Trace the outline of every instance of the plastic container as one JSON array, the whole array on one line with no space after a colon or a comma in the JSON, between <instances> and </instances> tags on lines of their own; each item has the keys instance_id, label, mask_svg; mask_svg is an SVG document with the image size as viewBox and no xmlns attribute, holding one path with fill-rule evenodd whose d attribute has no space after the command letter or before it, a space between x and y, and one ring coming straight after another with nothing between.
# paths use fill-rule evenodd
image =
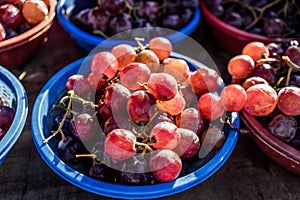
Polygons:
<instances>
[{"instance_id":1,"label":"plastic container","mask_svg":"<svg viewBox=\"0 0 300 200\"><path fill-rule=\"evenodd\" d=\"M4 68L5 67L0 66L0 96L5 99L8 105L15 110L15 114L13 122L5 135L0 142L0 165L3 163L9 152L18 139L21 134L25 124L27 118L28 110L28 103L27 96L25 90L20 82L11 72Z\"/></svg>"},{"instance_id":2,"label":"plastic container","mask_svg":"<svg viewBox=\"0 0 300 200\"><path fill-rule=\"evenodd\" d=\"M265 44L272 43L270 42L280 43L285 42L291 40L290 38L272 38L250 33L239 29L232 26L228 25L221 20L219 19L210 12L206 6L204 2L204 0L200 0L200 6L203 16L203 17L208 24L209 26L209 30L214 39L219 43L222 48L232 55L236 55L241 53L243 47L248 43L254 41L259 41L264 43ZM300 38L297 38L298 41L300 41Z\"/></svg>"},{"instance_id":3,"label":"plastic container","mask_svg":"<svg viewBox=\"0 0 300 200\"><path fill-rule=\"evenodd\" d=\"M49 111L52 105L58 102L59 100L65 92L65 83L69 76L77 73L79 68L84 61L89 66L90 59L81 59L72 63L65 67L51 78L42 89L36 99L33 110L31 124L32 134L35 145L42 158L51 169L64 179L76 186L87 191L100 195L116 198L129 199L138 199L157 198L167 196L184 191L199 184L207 179L211 176L224 164L231 154L236 144L238 137L238 132L230 129L226 126L224 126L224 131L227 136L225 143L221 149L205 164L194 172L179 178L171 182L152 185L140 186L129 186L105 182L91 178L65 164L57 155L57 147L50 141L44 144L43 140L50 135L50 127L49 122L54 119ZM188 61L190 68L195 69L203 66L201 63L178 54L172 54L176 57L183 58ZM239 118L238 113L232 113L231 118L232 122L235 127L239 127Z\"/></svg>"},{"instance_id":4,"label":"plastic container","mask_svg":"<svg viewBox=\"0 0 300 200\"><path fill-rule=\"evenodd\" d=\"M58 19L61 25L74 39L81 48L89 53L93 49L100 44L105 49L110 49L117 44L123 43L132 44L132 41L118 40L113 39L106 42L106 38L91 34L81 29L76 26L68 19L71 14L75 3L79 3L79 7L86 2L82 3L82 1L76 0L62 0L58 2L57 9L57 13ZM191 20L186 26L179 30L173 33L173 32L169 35L165 36L172 42L174 46L184 40L185 36L189 35L195 31L199 24L201 19L200 8L196 8L194 16Z\"/></svg>"},{"instance_id":5,"label":"plastic container","mask_svg":"<svg viewBox=\"0 0 300 200\"><path fill-rule=\"evenodd\" d=\"M4 40L0 42L0 65L4 66L9 69L19 68L22 65L35 55L42 45L48 40L48 36L53 20L55 16L55 10L57 2L56 0L50 0L50 5L48 17L43 21L38 24L34 27L27 31L17 36L10 39Z\"/></svg>"},{"instance_id":6,"label":"plastic container","mask_svg":"<svg viewBox=\"0 0 300 200\"><path fill-rule=\"evenodd\" d=\"M284 168L292 172L300 175L300 151L290 146L283 142L279 139L274 136L259 123L255 118L245 111L241 111L241 118L246 126L250 131L249 135L263 152L271 159Z\"/></svg>"}]
</instances>

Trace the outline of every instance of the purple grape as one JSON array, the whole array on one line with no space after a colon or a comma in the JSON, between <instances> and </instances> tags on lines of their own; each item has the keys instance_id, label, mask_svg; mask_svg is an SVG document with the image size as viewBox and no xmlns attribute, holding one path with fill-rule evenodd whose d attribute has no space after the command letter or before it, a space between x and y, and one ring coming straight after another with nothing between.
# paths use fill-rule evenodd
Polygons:
<instances>
[{"instance_id":1,"label":"purple grape","mask_svg":"<svg viewBox=\"0 0 300 200\"><path fill-rule=\"evenodd\" d=\"M65 151L68 145L70 145L70 144L73 140L74 139L70 136L68 136L63 139L59 141L58 145L58 149L62 151Z\"/></svg>"},{"instance_id":2,"label":"purple grape","mask_svg":"<svg viewBox=\"0 0 300 200\"><path fill-rule=\"evenodd\" d=\"M88 22L88 15L90 11L90 8L87 8L80 11L80 12L70 17L70 21L75 25L85 30L89 31L91 29Z\"/></svg>"},{"instance_id":3,"label":"purple grape","mask_svg":"<svg viewBox=\"0 0 300 200\"><path fill-rule=\"evenodd\" d=\"M181 0L181 4L183 7L187 7L194 8L198 7L199 1L197 0Z\"/></svg>"},{"instance_id":4,"label":"purple grape","mask_svg":"<svg viewBox=\"0 0 300 200\"><path fill-rule=\"evenodd\" d=\"M98 132L97 127L97 123L95 119L90 115L86 113L82 113L74 117L74 119L72 119L71 125L72 135L74 136L78 139L83 141L87 141L93 137L94 137L97 132Z\"/></svg>"},{"instance_id":5,"label":"purple grape","mask_svg":"<svg viewBox=\"0 0 300 200\"><path fill-rule=\"evenodd\" d=\"M283 49L282 49L280 44L273 43L269 43L268 45L267 43L267 47L269 51L270 57L280 57L282 56L284 52Z\"/></svg>"},{"instance_id":6,"label":"purple grape","mask_svg":"<svg viewBox=\"0 0 300 200\"><path fill-rule=\"evenodd\" d=\"M109 27L109 31L114 35L122 32L125 31L132 29L132 21L130 15L129 15L125 13L122 13L114 17L110 20Z\"/></svg>"},{"instance_id":7,"label":"purple grape","mask_svg":"<svg viewBox=\"0 0 300 200\"><path fill-rule=\"evenodd\" d=\"M138 10L138 15L143 18L145 18L150 22L154 22L159 16L159 6L157 2L153 1L142 1Z\"/></svg>"},{"instance_id":8,"label":"purple grape","mask_svg":"<svg viewBox=\"0 0 300 200\"><path fill-rule=\"evenodd\" d=\"M6 133L6 131L1 128L0 129L0 142L2 140Z\"/></svg>"},{"instance_id":9,"label":"purple grape","mask_svg":"<svg viewBox=\"0 0 300 200\"><path fill-rule=\"evenodd\" d=\"M243 22L242 18L240 14L235 12L229 12L231 13L227 13L224 17L223 21L227 24L235 27L241 27L243 23Z\"/></svg>"},{"instance_id":10,"label":"purple grape","mask_svg":"<svg viewBox=\"0 0 300 200\"><path fill-rule=\"evenodd\" d=\"M4 131L8 131L8 130L10 127L14 119L15 113L15 111L11 108L7 106L1 106L0 109L0 128L4 130Z\"/></svg>"},{"instance_id":11,"label":"purple grape","mask_svg":"<svg viewBox=\"0 0 300 200\"><path fill-rule=\"evenodd\" d=\"M212 13L217 17L221 17L224 13L224 7L223 6L219 4L214 4L216 5L212 5L211 8L210 7Z\"/></svg>"},{"instance_id":12,"label":"purple grape","mask_svg":"<svg viewBox=\"0 0 300 200\"><path fill-rule=\"evenodd\" d=\"M295 137L297 129L297 122L295 118L294 117L290 117L283 114L278 114L280 115L275 116L272 120L268 125L268 128L271 134L277 137L281 140L285 142L289 142L290 141Z\"/></svg>"},{"instance_id":13,"label":"purple grape","mask_svg":"<svg viewBox=\"0 0 300 200\"><path fill-rule=\"evenodd\" d=\"M179 15L177 14L172 14L165 16L165 19L164 17L162 24L163 22L163 27L172 29L176 30L180 29L183 25L183 21Z\"/></svg>"},{"instance_id":14,"label":"purple grape","mask_svg":"<svg viewBox=\"0 0 300 200\"><path fill-rule=\"evenodd\" d=\"M184 24L188 23L192 18L193 14L193 11L191 9L187 8L185 8L181 13L181 17Z\"/></svg>"},{"instance_id":15,"label":"purple grape","mask_svg":"<svg viewBox=\"0 0 300 200\"><path fill-rule=\"evenodd\" d=\"M282 20L278 18L274 18L270 19L266 19L265 24L264 22L263 30L266 35L270 37L280 36L284 34L287 31L288 27L286 23Z\"/></svg>"},{"instance_id":16,"label":"purple grape","mask_svg":"<svg viewBox=\"0 0 300 200\"><path fill-rule=\"evenodd\" d=\"M76 154L79 154L85 152L85 149L82 143L79 141L71 137L68 137L68 139L64 140L61 141L59 145L60 148L64 150L59 150L59 155L62 160L70 164L78 163L80 161L76 158ZM65 143L67 144L64 144Z\"/></svg>"},{"instance_id":17,"label":"purple grape","mask_svg":"<svg viewBox=\"0 0 300 200\"><path fill-rule=\"evenodd\" d=\"M100 163L96 163L91 167L89 171L89 175L94 178L108 182L115 182L115 178L117 173L117 171L111 168L104 164Z\"/></svg>"},{"instance_id":18,"label":"purple grape","mask_svg":"<svg viewBox=\"0 0 300 200\"><path fill-rule=\"evenodd\" d=\"M103 0L102 2L101 0L101 5L104 11L105 10L109 15L113 16L121 13L125 10L126 6L126 1L124 0Z\"/></svg>"},{"instance_id":19,"label":"purple grape","mask_svg":"<svg viewBox=\"0 0 300 200\"><path fill-rule=\"evenodd\" d=\"M276 71L275 70L270 64L266 63L265 63L261 65L256 67L253 72L251 76L261 77L262 78L266 80L269 84L270 85L274 85L277 79L276 75Z\"/></svg>"},{"instance_id":20,"label":"purple grape","mask_svg":"<svg viewBox=\"0 0 300 200\"><path fill-rule=\"evenodd\" d=\"M288 47L284 54L289 57L291 61L295 63L296 65L300 66L300 47L298 46L292 45Z\"/></svg>"},{"instance_id":21,"label":"purple grape","mask_svg":"<svg viewBox=\"0 0 300 200\"><path fill-rule=\"evenodd\" d=\"M91 9L88 14L88 20L87 18L88 24L93 30L99 30L103 32L107 29L110 18L110 17L104 10L99 8L100 7L95 7Z\"/></svg>"},{"instance_id":22,"label":"purple grape","mask_svg":"<svg viewBox=\"0 0 300 200\"><path fill-rule=\"evenodd\" d=\"M6 35L5 39L9 39L14 37L18 35L18 34L15 30L11 29L6 29Z\"/></svg>"},{"instance_id":23,"label":"purple grape","mask_svg":"<svg viewBox=\"0 0 300 200\"><path fill-rule=\"evenodd\" d=\"M294 74L296 75L291 75L291 77L289 83L290 86L295 86L300 88L300 75Z\"/></svg>"}]
</instances>

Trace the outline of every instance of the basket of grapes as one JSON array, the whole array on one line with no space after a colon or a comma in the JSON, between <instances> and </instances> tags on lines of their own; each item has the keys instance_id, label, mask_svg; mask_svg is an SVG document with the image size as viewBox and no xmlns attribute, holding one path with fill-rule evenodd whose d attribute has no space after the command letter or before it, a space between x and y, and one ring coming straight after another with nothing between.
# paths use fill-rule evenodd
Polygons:
<instances>
[{"instance_id":1,"label":"basket of grapes","mask_svg":"<svg viewBox=\"0 0 300 200\"><path fill-rule=\"evenodd\" d=\"M58 19L63 28L71 35L82 49L89 52L101 44L103 50L110 49L117 44L126 43L134 45L133 36L125 34L120 35L119 33L141 28L139 35L150 37L157 36L160 32L160 36L167 37L174 45L182 41L186 36L191 34L197 28L200 21L200 11L197 0L169 1L151 1L129 0L121 0L117 1L111 0L104 1L88 0L63 0L58 3L57 10ZM106 39L118 34L121 37L117 37L107 43Z\"/></svg>"},{"instance_id":2,"label":"basket of grapes","mask_svg":"<svg viewBox=\"0 0 300 200\"><path fill-rule=\"evenodd\" d=\"M285 43L292 39L296 39L300 42L300 31L299 27L300 7L298 1L287 1L277 0L273 1L265 0L201 0L200 5L203 17L208 24L211 33L217 42L229 53L233 55L238 55L246 44L253 41L258 41L266 44L274 42L275 43Z\"/></svg>"},{"instance_id":3,"label":"basket of grapes","mask_svg":"<svg viewBox=\"0 0 300 200\"><path fill-rule=\"evenodd\" d=\"M243 49L240 55L231 58L228 64L228 70L233 78L233 82L237 83L243 86L247 95L247 100L241 113L241 118L246 126L251 131L250 135L266 155L285 168L297 174L300 174L300 145L299 141L300 135L299 121L300 111L300 56L300 47L298 41L293 40L283 44L270 43L266 45L260 42L249 42Z\"/></svg>"},{"instance_id":4,"label":"basket of grapes","mask_svg":"<svg viewBox=\"0 0 300 200\"><path fill-rule=\"evenodd\" d=\"M0 165L3 163L9 152L21 134L25 124L27 116L28 111L27 100L27 96L25 91L22 85L18 79L9 71L0 65Z\"/></svg>"},{"instance_id":5,"label":"basket of grapes","mask_svg":"<svg viewBox=\"0 0 300 200\"><path fill-rule=\"evenodd\" d=\"M18 0L1 0L0 3L0 65L4 66L9 69L17 68L19 67L33 57L38 50L47 40L48 34L55 16L56 0Z\"/></svg>"},{"instance_id":6,"label":"basket of grapes","mask_svg":"<svg viewBox=\"0 0 300 200\"><path fill-rule=\"evenodd\" d=\"M181 192L197 185L204 181L217 171L227 161L237 142L239 123L239 117L236 111L240 109L230 97L223 89L224 85L222 80L216 71L193 59L172 51L172 43L164 37L153 37L148 44L141 43L141 38L136 38L138 46L134 47L127 44L118 44L109 51L101 51L70 64L57 73L43 88L38 96L34 105L31 123L33 139L37 149L44 161L59 175L71 183L83 189L99 195L117 198L136 199L156 198L170 195Z\"/></svg>"}]
</instances>

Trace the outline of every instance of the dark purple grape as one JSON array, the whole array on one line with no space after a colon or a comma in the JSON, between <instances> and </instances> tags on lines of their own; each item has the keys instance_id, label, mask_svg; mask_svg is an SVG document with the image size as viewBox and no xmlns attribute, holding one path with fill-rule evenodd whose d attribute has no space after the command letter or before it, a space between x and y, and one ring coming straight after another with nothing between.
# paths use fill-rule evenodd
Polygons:
<instances>
[{"instance_id":1,"label":"dark purple grape","mask_svg":"<svg viewBox=\"0 0 300 200\"><path fill-rule=\"evenodd\" d=\"M31 24L27 22L22 23L17 29L17 32L20 34L25 32L31 29L31 27L32 29L34 25Z\"/></svg>"},{"instance_id":2,"label":"dark purple grape","mask_svg":"<svg viewBox=\"0 0 300 200\"><path fill-rule=\"evenodd\" d=\"M99 130L97 130L97 123L95 119L90 115L86 113L82 113L74 117L74 119L72 119L71 125L72 135L74 136L78 139L83 141L87 141L93 137Z\"/></svg>"},{"instance_id":3,"label":"dark purple grape","mask_svg":"<svg viewBox=\"0 0 300 200\"><path fill-rule=\"evenodd\" d=\"M85 30L89 30L91 29L88 22L88 15L90 11L90 8L87 8L80 11L80 12L70 17L70 21L75 25Z\"/></svg>"},{"instance_id":4,"label":"dark purple grape","mask_svg":"<svg viewBox=\"0 0 300 200\"><path fill-rule=\"evenodd\" d=\"M0 129L0 142L2 140L6 133L6 131L1 128Z\"/></svg>"},{"instance_id":5,"label":"dark purple grape","mask_svg":"<svg viewBox=\"0 0 300 200\"><path fill-rule=\"evenodd\" d=\"M114 35L122 32L125 31L132 29L132 21L130 15L129 15L125 13L121 13L111 19L109 25L109 31Z\"/></svg>"},{"instance_id":6,"label":"dark purple grape","mask_svg":"<svg viewBox=\"0 0 300 200\"><path fill-rule=\"evenodd\" d=\"M280 115L275 116L269 124L268 123L268 128L271 134L275 136L281 140L285 142L289 142L290 141L295 137L297 129L297 122L295 118L294 117L290 117L283 114L278 114Z\"/></svg>"},{"instance_id":7,"label":"dark purple grape","mask_svg":"<svg viewBox=\"0 0 300 200\"><path fill-rule=\"evenodd\" d=\"M255 27L251 29L250 28L249 32L255 34L261 35L262 33L262 29L259 27Z\"/></svg>"},{"instance_id":8,"label":"dark purple grape","mask_svg":"<svg viewBox=\"0 0 300 200\"><path fill-rule=\"evenodd\" d=\"M243 22L242 18L240 14L235 12L231 12L226 14L225 15L223 20L226 24L236 27L241 27L243 23Z\"/></svg>"},{"instance_id":9,"label":"dark purple grape","mask_svg":"<svg viewBox=\"0 0 300 200\"><path fill-rule=\"evenodd\" d=\"M65 137L65 138L60 140L58 144L58 149L62 151L65 151L67 147L73 140L74 139L70 136L69 136Z\"/></svg>"},{"instance_id":10,"label":"dark purple grape","mask_svg":"<svg viewBox=\"0 0 300 200\"><path fill-rule=\"evenodd\" d=\"M0 109L0 128L4 130L4 131L8 131L8 130L10 127L14 119L15 113L15 111L11 108L7 106L1 106Z\"/></svg>"},{"instance_id":11,"label":"dark purple grape","mask_svg":"<svg viewBox=\"0 0 300 200\"><path fill-rule=\"evenodd\" d=\"M133 28L149 27L153 27L153 26L149 21L148 23L147 19L143 18L140 18L133 20Z\"/></svg>"},{"instance_id":12,"label":"dark purple grape","mask_svg":"<svg viewBox=\"0 0 300 200\"><path fill-rule=\"evenodd\" d=\"M126 1L124 0L104 0L101 2L101 6L108 14L112 16L115 15L120 14L125 10L126 6Z\"/></svg>"},{"instance_id":13,"label":"dark purple grape","mask_svg":"<svg viewBox=\"0 0 300 200\"><path fill-rule=\"evenodd\" d=\"M270 85L274 85L277 79L276 73L275 69L269 64L265 63L261 65L256 67L253 72L251 76L260 77L265 79L269 84Z\"/></svg>"},{"instance_id":14,"label":"dark purple grape","mask_svg":"<svg viewBox=\"0 0 300 200\"><path fill-rule=\"evenodd\" d=\"M257 0L255 4L254 2L254 7L260 8L264 6L269 3L269 0L258 0L258 2Z\"/></svg>"},{"instance_id":15,"label":"dark purple grape","mask_svg":"<svg viewBox=\"0 0 300 200\"><path fill-rule=\"evenodd\" d=\"M264 13L264 17L269 19L272 18L276 18L276 16L277 16L275 11L273 10L268 10Z\"/></svg>"},{"instance_id":16,"label":"dark purple grape","mask_svg":"<svg viewBox=\"0 0 300 200\"><path fill-rule=\"evenodd\" d=\"M263 28L263 30L266 35L270 37L282 36L287 30L288 28L287 24L282 20L278 18L274 18L270 19L266 19Z\"/></svg>"},{"instance_id":17,"label":"dark purple grape","mask_svg":"<svg viewBox=\"0 0 300 200\"><path fill-rule=\"evenodd\" d=\"M186 24L191 20L193 15L193 11L191 9L187 8L185 8L181 13L181 17L184 24Z\"/></svg>"},{"instance_id":18,"label":"dark purple grape","mask_svg":"<svg viewBox=\"0 0 300 200\"><path fill-rule=\"evenodd\" d=\"M300 88L300 75L294 74L296 75L291 75L289 83L290 86L295 86Z\"/></svg>"},{"instance_id":19,"label":"dark purple grape","mask_svg":"<svg viewBox=\"0 0 300 200\"><path fill-rule=\"evenodd\" d=\"M91 167L89 171L89 175L94 178L108 182L115 182L115 178L117 173L116 170L113 169L104 164L100 163L96 163Z\"/></svg>"},{"instance_id":20,"label":"dark purple grape","mask_svg":"<svg viewBox=\"0 0 300 200\"><path fill-rule=\"evenodd\" d=\"M199 1L197 0L181 0L181 4L183 7L187 7L194 8L198 7Z\"/></svg>"},{"instance_id":21,"label":"dark purple grape","mask_svg":"<svg viewBox=\"0 0 300 200\"><path fill-rule=\"evenodd\" d=\"M283 54L284 53L283 49L282 49L280 44L274 43L271 43L267 44L267 47L269 51L270 57L281 57Z\"/></svg>"},{"instance_id":22,"label":"dark purple grape","mask_svg":"<svg viewBox=\"0 0 300 200\"><path fill-rule=\"evenodd\" d=\"M18 35L18 34L15 30L11 29L6 29L6 38L4 39L9 39L14 37Z\"/></svg>"},{"instance_id":23,"label":"dark purple grape","mask_svg":"<svg viewBox=\"0 0 300 200\"><path fill-rule=\"evenodd\" d=\"M295 63L296 65L300 66L300 46L297 46L293 45L289 47L288 47L284 54L289 57L291 61Z\"/></svg>"},{"instance_id":24,"label":"dark purple grape","mask_svg":"<svg viewBox=\"0 0 300 200\"><path fill-rule=\"evenodd\" d=\"M159 12L160 12L158 3L155 1L142 1L140 4L138 11L138 15L141 17L146 19L150 22L154 22L159 16Z\"/></svg>"},{"instance_id":25,"label":"dark purple grape","mask_svg":"<svg viewBox=\"0 0 300 200\"><path fill-rule=\"evenodd\" d=\"M62 130L65 135L71 135L70 124L71 126L71 119L69 119L67 118L64 122L63 127L62 125ZM62 116L58 116L54 119L53 124L51 128L54 131L56 131L58 128L61 122L63 117Z\"/></svg>"},{"instance_id":26,"label":"dark purple grape","mask_svg":"<svg viewBox=\"0 0 300 200\"><path fill-rule=\"evenodd\" d=\"M108 24L110 19L110 16L102 9L98 7L94 7L89 11L87 21L89 26L94 30L99 30L103 32L108 28Z\"/></svg>"},{"instance_id":27,"label":"dark purple grape","mask_svg":"<svg viewBox=\"0 0 300 200\"><path fill-rule=\"evenodd\" d=\"M71 140L70 142L68 138L66 141L64 141L63 140L59 146L65 150L59 150L59 155L62 160L70 164L74 163L78 163L80 161L76 158L76 154L80 154L86 151L82 143L79 141L71 137L67 137ZM66 144L62 144L65 143L66 142Z\"/></svg>"},{"instance_id":28,"label":"dark purple grape","mask_svg":"<svg viewBox=\"0 0 300 200\"><path fill-rule=\"evenodd\" d=\"M211 8L210 7L212 13L217 17L221 17L224 13L224 7L223 6L219 4L214 4L216 5L212 5Z\"/></svg>"},{"instance_id":29,"label":"dark purple grape","mask_svg":"<svg viewBox=\"0 0 300 200\"><path fill-rule=\"evenodd\" d=\"M289 145L296 149L300 151L300 134L296 134L296 135L289 143L288 141L288 145Z\"/></svg>"},{"instance_id":30,"label":"dark purple grape","mask_svg":"<svg viewBox=\"0 0 300 200\"><path fill-rule=\"evenodd\" d=\"M177 14L171 14L166 16L165 16L162 23L163 23L163 27L176 30L180 29L183 25L183 21L179 15Z\"/></svg>"}]
</instances>

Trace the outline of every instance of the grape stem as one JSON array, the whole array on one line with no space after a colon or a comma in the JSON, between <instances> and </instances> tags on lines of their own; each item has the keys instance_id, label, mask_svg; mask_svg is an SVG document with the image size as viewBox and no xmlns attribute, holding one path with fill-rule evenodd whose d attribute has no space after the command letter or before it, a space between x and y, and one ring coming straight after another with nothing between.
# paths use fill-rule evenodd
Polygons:
<instances>
[{"instance_id":1,"label":"grape stem","mask_svg":"<svg viewBox=\"0 0 300 200\"><path fill-rule=\"evenodd\" d=\"M96 155L92 154L77 154L76 153L75 158L87 158L96 159Z\"/></svg>"},{"instance_id":2,"label":"grape stem","mask_svg":"<svg viewBox=\"0 0 300 200\"><path fill-rule=\"evenodd\" d=\"M151 152L153 152L152 148L147 144L138 142L135 142L136 145L144 147L145 149Z\"/></svg>"},{"instance_id":3,"label":"grape stem","mask_svg":"<svg viewBox=\"0 0 300 200\"><path fill-rule=\"evenodd\" d=\"M43 143L47 143L54 137L58 134L60 133L63 141L65 138L65 136L63 132L62 128L66 119L68 115L70 115L72 111L71 109L72 101L72 97L74 96L74 92L75 91L71 90L69 92L68 90L68 95L69 101L67 107L66 112L63 117L63 118L59 124L59 126L57 130L52 132L52 134L47 138L43 141Z\"/></svg>"},{"instance_id":4,"label":"grape stem","mask_svg":"<svg viewBox=\"0 0 300 200\"><path fill-rule=\"evenodd\" d=\"M300 71L300 66L299 66L293 62L292 62L288 56L282 56L282 60L286 62L285 63L289 66L288 74L287 72L287 77L286 81L285 86L288 86L289 84L291 73L294 70Z\"/></svg>"}]
</instances>

